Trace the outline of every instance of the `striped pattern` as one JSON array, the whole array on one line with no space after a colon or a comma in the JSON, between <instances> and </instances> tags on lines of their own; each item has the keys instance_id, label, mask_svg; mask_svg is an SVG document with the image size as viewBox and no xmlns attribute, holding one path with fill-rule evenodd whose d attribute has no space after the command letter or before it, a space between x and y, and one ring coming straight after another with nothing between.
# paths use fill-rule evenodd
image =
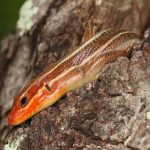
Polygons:
<instances>
[{"instance_id":1,"label":"striped pattern","mask_svg":"<svg viewBox=\"0 0 150 150\"><path fill-rule=\"evenodd\" d=\"M138 35L130 31L110 29L101 32L97 34L92 38L84 44L70 54L69 54L56 64L54 67L50 68L42 73L36 78L31 81L25 88L23 88L15 99L12 111L9 118L11 118L9 122L11 124L17 124L27 119L35 114L41 110L50 106L60 99L60 97L69 91L73 90L83 85L83 84L91 81L97 79L102 69L106 64L114 61L118 58L122 56L128 56L128 53L133 43L139 42ZM19 107L18 104L23 97L26 97L28 100L28 104L23 108ZM22 113L20 117L18 116L20 110Z\"/></svg>"},{"instance_id":2,"label":"striped pattern","mask_svg":"<svg viewBox=\"0 0 150 150\"><path fill-rule=\"evenodd\" d=\"M77 70L80 67L81 72L85 72L84 69L89 62L91 62L91 65L87 67L90 71L90 67L100 59L101 55L113 51L115 54L117 50L126 50L129 45L134 41L134 42L138 41L138 37L137 34L133 33L132 31L128 31L111 29L107 29L99 33L76 50L74 51L63 59L57 65L52 68L48 69L50 70L43 74L43 73L33 82L31 84L26 90L29 94L32 93L31 96L27 96L31 99L35 97L36 97L36 93L38 96L38 91L41 92L45 87L43 83L47 82L50 89L54 82L55 82L64 77L68 74L73 70ZM116 59L120 56L118 54L118 57L116 56L113 58ZM33 90L34 87L37 87L37 90ZM34 96L33 91L36 91ZM39 85L43 85L40 88Z\"/></svg>"},{"instance_id":3,"label":"striped pattern","mask_svg":"<svg viewBox=\"0 0 150 150\"><path fill-rule=\"evenodd\" d=\"M95 63L99 58L100 60L101 55L111 51L113 51L115 54L117 50L126 50L129 45L134 41L134 42L138 42L138 35L131 31L118 30L112 29L108 29L99 33L92 38L76 50L74 51L63 59L57 65L52 68L49 69L49 71L45 72L40 75L25 89L23 89L23 94L25 90L28 92L28 96L30 100L38 95L38 91L42 91L45 87L43 83L48 83L48 85L51 89L51 87L55 81L57 81L65 76L71 72L71 71L80 67L81 68L86 67L86 65L90 62ZM118 58L116 55L114 59ZM81 70L83 69L78 69Z\"/></svg>"}]
</instances>

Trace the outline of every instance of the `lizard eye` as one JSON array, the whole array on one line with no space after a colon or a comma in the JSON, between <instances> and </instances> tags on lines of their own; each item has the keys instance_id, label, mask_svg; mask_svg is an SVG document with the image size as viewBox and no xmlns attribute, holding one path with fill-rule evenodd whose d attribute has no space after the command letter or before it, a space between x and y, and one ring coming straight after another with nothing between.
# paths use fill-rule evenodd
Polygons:
<instances>
[{"instance_id":1,"label":"lizard eye","mask_svg":"<svg viewBox=\"0 0 150 150\"><path fill-rule=\"evenodd\" d=\"M23 107L27 105L27 98L25 97L23 97L20 102L21 107Z\"/></svg>"}]
</instances>

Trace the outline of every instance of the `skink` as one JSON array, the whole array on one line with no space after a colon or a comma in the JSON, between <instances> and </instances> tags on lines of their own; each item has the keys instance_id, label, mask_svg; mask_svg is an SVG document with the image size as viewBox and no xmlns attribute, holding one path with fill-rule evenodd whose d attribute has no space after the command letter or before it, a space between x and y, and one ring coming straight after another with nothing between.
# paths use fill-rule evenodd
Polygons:
<instances>
[{"instance_id":1,"label":"skink","mask_svg":"<svg viewBox=\"0 0 150 150\"><path fill-rule=\"evenodd\" d=\"M60 61L54 66L45 71L32 80L29 84L22 89L16 97L14 101L12 109L8 116L8 125L17 125L23 122L40 111L52 105L58 101L62 96L68 92L80 87L86 83L97 79L98 78L103 67L107 64L114 61L118 58L123 56L127 57L131 51L133 43L140 42L137 34L131 31L111 29L107 29L97 34L90 39L77 49Z\"/></svg>"}]
</instances>

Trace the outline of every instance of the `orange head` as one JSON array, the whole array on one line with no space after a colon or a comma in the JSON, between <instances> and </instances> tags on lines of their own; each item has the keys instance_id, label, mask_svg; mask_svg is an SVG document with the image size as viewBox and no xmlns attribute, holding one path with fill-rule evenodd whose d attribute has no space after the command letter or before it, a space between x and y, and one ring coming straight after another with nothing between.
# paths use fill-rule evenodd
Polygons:
<instances>
[{"instance_id":1,"label":"orange head","mask_svg":"<svg viewBox=\"0 0 150 150\"><path fill-rule=\"evenodd\" d=\"M32 82L34 83L27 86L22 90L20 92L16 98L15 98L12 109L8 116L7 120L9 125L17 125L21 123L29 118L38 112L47 107L53 104L58 97L57 94L59 92L55 92L57 91L57 85L56 83L51 86L51 88L49 88L48 84L40 83L42 82L36 83Z\"/></svg>"}]
</instances>

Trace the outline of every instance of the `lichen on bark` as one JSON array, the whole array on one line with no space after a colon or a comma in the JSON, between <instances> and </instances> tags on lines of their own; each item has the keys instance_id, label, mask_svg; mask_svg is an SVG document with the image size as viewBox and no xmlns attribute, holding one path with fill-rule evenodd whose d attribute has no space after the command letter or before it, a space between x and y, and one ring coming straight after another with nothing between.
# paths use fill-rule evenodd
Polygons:
<instances>
[{"instance_id":1,"label":"lichen on bark","mask_svg":"<svg viewBox=\"0 0 150 150\"><path fill-rule=\"evenodd\" d=\"M150 2L146 1L124 1L126 0L118 1L110 0L106 1L102 0L57 0L45 0L41 2L40 0L28 0L27 2L32 3L31 12L33 7L35 13L31 16L27 16L26 20L34 21L30 28L21 28L18 26L15 33L13 33L7 37L1 42L0 51L0 66L2 70L0 73L0 104L1 108L0 113L0 130L1 140L0 147L4 148L6 141L11 148L13 142L18 136L25 135L23 140L19 142L20 149L72 149L72 150L81 149L88 150L93 149L97 150L102 149L110 150L111 149L119 150L142 149L149 149L150 134L149 116L150 98L150 69L149 65L150 55L144 55L144 51L134 51L130 59L126 58L120 58L115 62L106 66L103 70L98 80L86 84L82 87L74 91L68 93L57 103L53 106L41 112L34 116L29 124L25 123L15 128L12 128L6 125L5 119L13 101L13 98L17 93L31 78L39 73L49 64L51 64L63 57L67 53L77 48L81 43L85 28L90 19L99 31L103 29L112 27L117 28L123 28L141 33L149 23L150 11L148 7ZM21 22L22 14L18 21Z\"/></svg>"}]
</instances>

